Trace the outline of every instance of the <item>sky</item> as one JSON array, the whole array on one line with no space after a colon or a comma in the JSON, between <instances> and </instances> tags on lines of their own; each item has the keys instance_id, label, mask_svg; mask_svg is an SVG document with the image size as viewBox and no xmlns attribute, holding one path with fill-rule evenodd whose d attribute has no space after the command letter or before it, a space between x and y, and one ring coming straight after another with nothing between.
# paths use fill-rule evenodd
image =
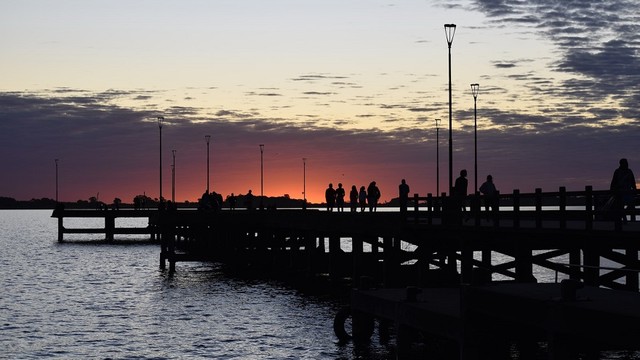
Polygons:
<instances>
[{"instance_id":1,"label":"sky","mask_svg":"<svg viewBox=\"0 0 640 360\"><path fill-rule=\"evenodd\" d=\"M0 3L0 151L4 159L0 173L0 195L23 200L56 197L56 170L59 201L86 200L94 196L107 203L117 197L128 203L139 193L155 198L170 198L175 185L175 201L196 201L207 188L207 157L209 161L209 189L223 195L252 193L322 202L327 184L363 187L376 180L384 202L398 196L398 183L405 178L413 194L445 192L463 168L469 172L469 193L490 174L500 192L557 191L562 185L571 191L606 189L620 158L628 158L631 170L640 169L640 90L640 15L637 1L539 0L175 0L5 0ZM443 24L456 24L456 31L449 51ZM449 53L451 61L451 144L449 140ZM449 143L452 150L452 180L449 176ZM480 84L475 102L469 86ZM160 131L157 118L165 117Z\"/></svg>"}]
</instances>

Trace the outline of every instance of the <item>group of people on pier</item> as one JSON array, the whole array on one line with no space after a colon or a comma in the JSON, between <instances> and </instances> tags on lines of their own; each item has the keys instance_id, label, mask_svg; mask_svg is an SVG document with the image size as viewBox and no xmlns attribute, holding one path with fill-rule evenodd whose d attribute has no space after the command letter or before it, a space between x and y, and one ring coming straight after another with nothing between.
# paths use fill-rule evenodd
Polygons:
<instances>
[{"instance_id":1,"label":"group of people on pier","mask_svg":"<svg viewBox=\"0 0 640 360\"><path fill-rule=\"evenodd\" d=\"M619 166L614 172L610 185L611 196L601 209L617 219L627 223L629 214L632 221L636 218L634 213L637 194L636 180L626 158L621 158L619 162ZM484 201L484 209L489 219L499 209L499 193L493 181L493 175L486 175L486 181L479 187L477 195L482 195L469 198L468 191L467 169L462 169L451 190L449 206L464 217L468 218L471 214L466 214L468 207L479 210L482 205L480 201ZM348 195L348 204L351 212L356 212L359 207L361 212L365 212L368 206L370 212L376 212L382 194L375 180L366 187L363 185L358 189L356 185L352 185ZM326 211L345 212L347 192L342 183L338 183L337 188L334 188L333 183L329 183L325 191ZM223 207L223 199L221 195L207 190L199 200L198 208L205 210L217 210ZM402 179L398 187L400 212L406 212L408 207L410 189L405 179ZM254 197L250 189L246 195L238 195L247 209L253 209ZM238 198L233 193L225 199L230 209L235 209ZM138 209L143 206L136 197L134 203ZM174 204L166 204L167 208Z\"/></svg>"},{"instance_id":2,"label":"group of people on pier","mask_svg":"<svg viewBox=\"0 0 640 360\"><path fill-rule=\"evenodd\" d=\"M356 185L352 185L349 195L349 203L351 212L356 212L358 207L360 207L360 211L364 212L368 204L369 212L376 212L381 193L375 181L372 181L366 189L364 185L357 189ZM325 196L327 211L333 211L334 207L338 212L344 212L346 193L342 183L338 183L338 187L334 189L333 184L329 183L328 187L325 191Z\"/></svg>"}]
</instances>

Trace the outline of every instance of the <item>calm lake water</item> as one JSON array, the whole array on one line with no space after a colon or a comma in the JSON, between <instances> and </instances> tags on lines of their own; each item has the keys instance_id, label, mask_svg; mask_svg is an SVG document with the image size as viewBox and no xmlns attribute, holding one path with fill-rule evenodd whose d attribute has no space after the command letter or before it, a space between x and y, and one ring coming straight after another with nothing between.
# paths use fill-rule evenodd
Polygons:
<instances>
[{"instance_id":1,"label":"calm lake water","mask_svg":"<svg viewBox=\"0 0 640 360\"><path fill-rule=\"evenodd\" d=\"M356 347L352 343L340 344L332 331L333 318L343 303L340 299L304 293L285 284L266 280L243 279L227 274L219 264L203 263L178 263L174 274L159 270L159 246L137 242L105 244L99 235L74 235L73 242L57 243L57 223L49 210L0 210L0 277L2 286L0 298L0 359L89 359L376 359L395 359L395 345L393 337L386 343L380 343L377 330L369 344ZM603 353L601 359L640 359L637 354L626 352ZM71 227L77 227L91 219L64 222ZM131 226L142 226L146 220L131 219ZM425 349L416 349L415 358L424 358ZM537 274L547 283L553 274ZM102 226L98 223L84 226Z\"/></svg>"},{"instance_id":2,"label":"calm lake water","mask_svg":"<svg viewBox=\"0 0 640 360\"><path fill-rule=\"evenodd\" d=\"M159 246L142 244L112 245L100 243L98 235L82 235L97 242L57 243L57 219L51 219L51 210L0 210L0 264L2 284L0 299L0 359L56 358L65 359L192 359L321 359L392 358L392 348L372 342L366 349L355 349L351 343L339 344L332 328L333 319L341 304L339 300L304 294L280 283L239 279L226 275L218 265L202 263L179 263L174 275L159 270Z\"/></svg>"}]
</instances>

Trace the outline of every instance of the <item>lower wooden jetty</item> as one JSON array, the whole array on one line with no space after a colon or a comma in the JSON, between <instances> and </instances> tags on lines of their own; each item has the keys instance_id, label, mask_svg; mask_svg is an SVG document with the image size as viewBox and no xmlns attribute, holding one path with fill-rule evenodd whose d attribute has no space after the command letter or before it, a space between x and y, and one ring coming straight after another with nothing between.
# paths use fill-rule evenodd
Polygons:
<instances>
[{"instance_id":1,"label":"lower wooden jetty","mask_svg":"<svg viewBox=\"0 0 640 360\"><path fill-rule=\"evenodd\" d=\"M450 343L448 358L473 359L509 358L505 355L515 348L520 354L530 353L544 342L550 359L596 358L600 351L613 349L640 350L640 293L617 291L590 286L581 286L579 282L566 280L559 284L537 284L505 283L481 285L465 285L447 288L357 289L353 291L349 312L352 317L353 335L357 341L366 340L373 332L373 318L377 319L381 327L392 325L396 329L398 349L400 359L417 332L421 333L424 342ZM352 335L343 330L344 315L336 318L335 328L342 340Z\"/></svg>"},{"instance_id":2,"label":"lower wooden jetty","mask_svg":"<svg viewBox=\"0 0 640 360\"><path fill-rule=\"evenodd\" d=\"M52 217L57 218L58 226L58 241L63 243L65 234L104 234L106 241L113 241L116 235L143 235L148 234L151 241L159 239L158 230L155 219L158 213L156 210L142 210L124 209L120 210L106 209L68 209L60 208L53 211ZM103 219L104 227L78 227L72 228L65 226L64 219ZM119 227L115 224L118 218L122 219L127 218L149 218L148 225L144 227Z\"/></svg>"}]
</instances>

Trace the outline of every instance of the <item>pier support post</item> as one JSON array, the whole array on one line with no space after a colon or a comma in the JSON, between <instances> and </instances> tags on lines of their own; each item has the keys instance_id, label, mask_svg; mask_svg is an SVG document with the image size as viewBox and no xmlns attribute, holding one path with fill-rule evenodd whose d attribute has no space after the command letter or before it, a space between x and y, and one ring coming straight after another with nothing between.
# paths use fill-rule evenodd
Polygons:
<instances>
[{"instance_id":1,"label":"pier support post","mask_svg":"<svg viewBox=\"0 0 640 360\"><path fill-rule=\"evenodd\" d=\"M63 222L63 218L64 217L60 216L58 218L58 242L63 242L64 230Z\"/></svg>"},{"instance_id":2,"label":"pier support post","mask_svg":"<svg viewBox=\"0 0 640 360\"><path fill-rule=\"evenodd\" d=\"M105 216L105 240L108 241L113 241L114 239L115 223L115 216L114 216L107 214ZM109 210L104 210L107 211Z\"/></svg>"},{"instance_id":3,"label":"pier support post","mask_svg":"<svg viewBox=\"0 0 640 360\"><path fill-rule=\"evenodd\" d=\"M584 273L584 281L586 285L595 286L599 286L599 275L600 257L599 253L597 249L585 248L583 250L584 266L585 264Z\"/></svg>"},{"instance_id":4,"label":"pier support post","mask_svg":"<svg viewBox=\"0 0 640 360\"><path fill-rule=\"evenodd\" d=\"M353 273L352 277L354 284L358 281L363 273L363 268L364 264L363 257L363 244L364 242L361 236L356 236L352 238L352 246L353 268Z\"/></svg>"},{"instance_id":5,"label":"pier support post","mask_svg":"<svg viewBox=\"0 0 640 360\"><path fill-rule=\"evenodd\" d=\"M336 280L340 277L341 273L340 253L343 251L340 248L340 239L338 236L332 235L329 238L329 247L330 267L329 265L330 276L332 280Z\"/></svg>"},{"instance_id":6,"label":"pier support post","mask_svg":"<svg viewBox=\"0 0 640 360\"><path fill-rule=\"evenodd\" d=\"M581 267L582 263L580 255L580 249L573 249L569 251L569 261L570 265L569 272L570 273L569 277L571 280L575 280L579 281L580 277Z\"/></svg>"},{"instance_id":7,"label":"pier support post","mask_svg":"<svg viewBox=\"0 0 640 360\"><path fill-rule=\"evenodd\" d=\"M626 263L626 267L636 268L635 264L639 263L638 262L638 246L629 245L625 250ZM637 271L628 271L626 277L625 288L630 291L635 291L636 293L639 289L639 276Z\"/></svg>"},{"instance_id":8,"label":"pier support post","mask_svg":"<svg viewBox=\"0 0 640 360\"><path fill-rule=\"evenodd\" d=\"M532 250L523 244L519 244L517 249L515 269L516 273L516 281L521 282L535 282L536 280L533 274L533 259Z\"/></svg>"}]
</instances>

